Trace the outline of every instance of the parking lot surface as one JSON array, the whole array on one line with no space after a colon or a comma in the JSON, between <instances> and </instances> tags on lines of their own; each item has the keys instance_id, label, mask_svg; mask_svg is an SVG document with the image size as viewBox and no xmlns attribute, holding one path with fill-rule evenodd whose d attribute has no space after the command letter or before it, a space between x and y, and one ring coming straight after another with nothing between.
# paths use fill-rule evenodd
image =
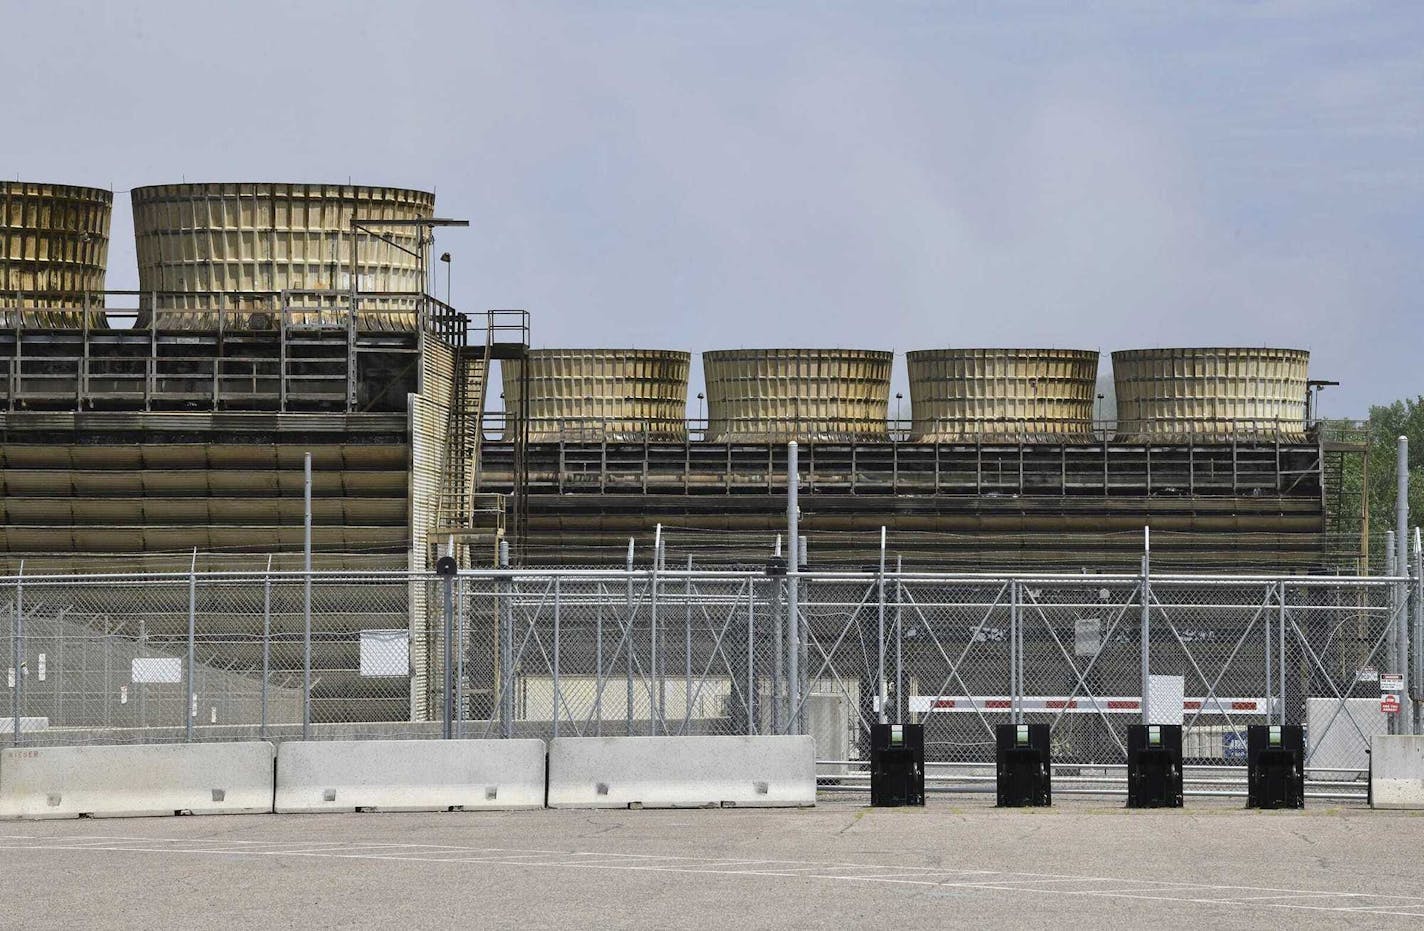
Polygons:
<instances>
[{"instance_id":1,"label":"parking lot surface","mask_svg":"<svg viewBox=\"0 0 1424 931\"><path fill-rule=\"evenodd\" d=\"M1424 878L1410 863L1424 824L1415 814L1319 805L1299 812L1249 812L1233 801L1195 802L1178 811L1125 811L1115 799L1071 798L1044 810L998 810L982 796L933 796L925 809L867 809L860 797L839 795L807 810L568 811L195 817L0 823L0 871L11 927L165 926L346 928L351 927L858 927L873 923L904 927L1190 927L1247 928L1406 927L1424 919Z\"/></svg>"}]
</instances>

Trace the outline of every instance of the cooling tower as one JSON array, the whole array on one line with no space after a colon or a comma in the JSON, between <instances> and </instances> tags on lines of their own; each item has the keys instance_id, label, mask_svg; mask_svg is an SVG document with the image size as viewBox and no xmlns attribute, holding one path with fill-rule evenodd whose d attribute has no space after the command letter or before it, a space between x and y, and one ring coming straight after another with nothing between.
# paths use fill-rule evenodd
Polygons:
<instances>
[{"instance_id":1,"label":"cooling tower","mask_svg":"<svg viewBox=\"0 0 1424 931\"><path fill-rule=\"evenodd\" d=\"M635 349L541 349L528 352L525 363L518 360L502 361L505 408L513 418L520 409L521 371L527 363L529 438L530 442L642 440L683 442L686 438L686 408L690 358L689 352ZM507 438L513 438L512 425L507 430Z\"/></svg>"},{"instance_id":2,"label":"cooling tower","mask_svg":"<svg viewBox=\"0 0 1424 931\"><path fill-rule=\"evenodd\" d=\"M84 326L83 308L87 292L94 305L102 306L105 279L112 196L109 191L85 187L0 180L0 308L20 308L19 312L0 312L0 324L45 327L76 328ZM90 313L90 327L103 327L106 321L101 311Z\"/></svg>"},{"instance_id":3,"label":"cooling tower","mask_svg":"<svg viewBox=\"0 0 1424 931\"><path fill-rule=\"evenodd\" d=\"M134 188L132 199L141 291L166 293L141 298L141 305L162 329L217 329L217 310L232 312L224 315L224 327L262 329L275 327L281 291L350 290L352 219L381 220L427 219L434 215L433 193L382 187L318 184L216 183L164 185ZM384 295L361 298L356 326L364 330L410 330L416 325L416 295L423 292L421 228L375 226L357 236L357 291ZM292 319L293 323L342 323L350 302L343 296L295 295L289 297L289 305L311 310Z\"/></svg>"},{"instance_id":4,"label":"cooling tower","mask_svg":"<svg viewBox=\"0 0 1424 931\"><path fill-rule=\"evenodd\" d=\"M1260 348L1176 348L1119 351L1112 354L1117 404L1118 440L1129 442L1229 441L1235 439L1300 440L1304 438L1309 353L1303 350Z\"/></svg>"},{"instance_id":5,"label":"cooling tower","mask_svg":"<svg viewBox=\"0 0 1424 931\"><path fill-rule=\"evenodd\" d=\"M888 440L887 414L893 352L831 349L752 349L704 352L703 358L708 410L707 440L715 442L754 442Z\"/></svg>"},{"instance_id":6,"label":"cooling tower","mask_svg":"<svg viewBox=\"0 0 1424 931\"><path fill-rule=\"evenodd\" d=\"M1077 349L929 349L907 353L913 421L911 438L920 442L1092 442L1098 352Z\"/></svg>"}]
</instances>

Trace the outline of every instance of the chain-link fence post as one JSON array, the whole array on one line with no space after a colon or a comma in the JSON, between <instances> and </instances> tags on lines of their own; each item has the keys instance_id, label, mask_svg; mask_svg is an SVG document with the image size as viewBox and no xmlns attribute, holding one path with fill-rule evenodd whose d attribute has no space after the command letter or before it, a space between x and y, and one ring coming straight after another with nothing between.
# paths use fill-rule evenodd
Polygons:
<instances>
[{"instance_id":1,"label":"chain-link fence post","mask_svg":"<svg viewBox=\"0 0 1424 931\"><path fill-rule=\"evenodd\" d=\"M659 637L659 607L660 571L663 552L663 544L661 534L661 524L657 524L655 534L653 560L650 581L650 624L649 639L650 651L649 668L650 672L648 693L650 706L649 735L656 735L662 718L663 678L660 660Z\"/></svg>"},{"instance_id":2,"label":"chain-link fence post","mask_svg":"<svg viewBox=\"0 0 1424 931\"><path fill-rule=\"evenodd\" d=\"M13 723L12 744L17 747L21 745L22 735L23 687L25 656L24 639L23 575L25 562L21 559L15 582L15 594L13 608L12 638L13 642L12 677Z\"/></svg>"},{"instance_id":3,"label":"chain-link fence post","mask_svg":"<svg viewBox=\"0 0 1424 931\"><path fill-rule=\"evenodd\" d=\"M897 555L896 565L894 622L896 650L895 661L896 672L895 677L896 722L906 721L906 707L904 695L904 670L903 603L903 585L902 581L903 565L903 557Z\"/></svg>"},{"instance_id":4,"label":"chain-link fence post","mask_svg":"<svg viewBox=\"0 0 1424 931\"><path fill-rule=\"evenodd\" d=\"M1150 705L1150 661L1151 643L1150 639L1151 625L1150 615L1151 603L1150 562L1150 527L1144 527L1144 547L1141 564L1140 597L1140 645L1141 719L1144 724L1151 723Z\"/></svg>"},{"instance_id":5,"label":"chain-link fence post","mask_svg":"<svg viewBox=\"0 0 1424 931\"><path fill-rule=\"evenodd\" d=\"M303 641L303 695L302 740L310 739L312 689L311 685L312 659L311 628L312 562L312 453L306 452L304 458L304 564L303 609L304 624Z\"/></svg>"},{"instance_id":6,"label":"chain-link fence post","mask_svg":"<svg viewBox=\"0 0 1424 931\"><path fill-rule=\"evenodd\" d=\"M625 572L626 602L626 615L623 641L626 646L625 655L626 677L626 736L633 736L634 730L633 716L634 680L633 666L634 646L634 583L633 579L635 546L634 538L630 537L627 551Z\"/></svg>"},{"instance_id":7,"label":"chain-link fence post","mask_svg":"<svg viewBox=\"0 0 1424 931\"><path fill-rule=\"evenodd\" d=\"M1009 637L1009 682L1011 723L1023 723L1023 682L1021 604L1021 583L1016 579L1010 579L1009 584L1009 600L1010 614Z\"/></svg>"},{"instance_id":8,"label":"chain-link fence post","mask_svg":"<svg viewBox=\"0 0 1424 931\"><path fill-rule=\"evenodd\" d=\"M269 555L264 576L263 616L261 688L260 697L260 735L266 740L268 727L268 692L270 673L271 619L271 600L272 594L271 573L272 557Z\"/></svg>"},{"instance_id":9,"label":"chain-link fence post","mask_svg":"<svg viewBox=\"0 0 1424 931\"><path fill-rule=\"evenodd\" d=\"M191 742L193 738L193 725L196 714L195 650L196 632L196 566L197 552L196 547L193 552L189 576L186 680L186 696L184 705L185 741Z\"/></svg>"},{"instance_id":10,"label":"chain-link fence post","mask_svg":"<svg viewBox=\"0 0 1424 931\"><path fill-rule=\"evenodd\" d=\"M877 665L876 702L877 718L880 724L888 723L888 709L886 655L886 639L885 618L886 604L885 591L886 545L887 527L881 526L879 560L876 580L877 598Z\"/></svg>"},{"instance_id":11,"label":"chain-link fence post","mask_svg":"<svg viewBox=\"0 0 1424 931\"><path fill-rule=\"evenodd\" d=\"M746 657L747 667L746 680L747 732L748 736L756 735L758 729L756 717L758 708L755 698L756 692L755 685L756 681L754 649L755 645L755 583L752 577L748 576L746 581L747 587L747 614Z\"/></svg>"},{"instance_id":12,"label":"chain-link fence post","mask_svg":"<svg viewBox=\"0 0 1424 931\"><path fill-rule=\"evenodd\" d=\"M1396 522L1397 572L1401 579L1398 584L1395 624L1397 630L1395 664L1395 672L1400 675L1406 693L1400 697L1408 700L1407 688L1410 681L1409 618L1408 612L1410 567L1409 550L1409 439L1405 434L1397 437L1396 488ZM1413 712L1402 700L1400 710L1395 716L1399 723L1398 733L1413 734Z\"/></svg>"},{"instance_id":13,"label":"chain-link fence post","mask_svg":"<svg viewBox=\"0 0 1424 931\"><path fill-rule=\"evenodd\" d=\"M799 699L795 719L798 734L807 734L806 715L806 708L812 688L811 637L808 623L800 608L800 582L798 577L798 605L795 615L795 633L797 638L799 671L798 688ZM798 536L797 557L801 570L807 569L808 564L808 544L806 535L802 534ZM810 583L808 579L808 591Z\"/></svg>"},{"instance_id":14,"label":"chain-link fence post","mask_svg":"<svg viewBox=\"0 0 1424 931\"><path fill-rule=\"evenodd\" d=\"M789 712L787 726L787 734L801 734L800 722L801 688L799 617L798 597L800 566L799 543L799 476L798 445L794 440L787 444L787 525L788 541L787 603L788 703Z\"/></svg>"},{"instance_id":15,"label":"chain-link fence post","mask_svg":"<svg viewBox=\"0 0 1424 931\"><path fill-rule=\"evenodd\" d=\"M1413 631L1411 639L1412 656L1411 670L1413 679L1409 687L1410 703L1414 717L1416 733L1424 732L1424 718L1420 715L1424 707L1419 704L1419 697L1424 691L1424 547L1420 529L1416 526L1413 532L1413 546L1412 621Z\"/></svg>"},{"instance_id":16,"label":"chain-link fence post","mask_svg":"<svg viewBox=\"0 0 1424 931\"><path fill-rule=\"evenodd\" d=\"M1385 530L1385 575L1391 578L1387 584L1386 603L1387 616L1384 649L1385 655L1378 664L1383 667L1392 667L1396 658L1398 627L1395 621L1395 608L1397 596L1397 585L1393 579L1397 574L1395 538L1394 530ZM1394 734L1399 733L1395 718L1387 717L1387 733Z\"/></svg>"}]
</instances>

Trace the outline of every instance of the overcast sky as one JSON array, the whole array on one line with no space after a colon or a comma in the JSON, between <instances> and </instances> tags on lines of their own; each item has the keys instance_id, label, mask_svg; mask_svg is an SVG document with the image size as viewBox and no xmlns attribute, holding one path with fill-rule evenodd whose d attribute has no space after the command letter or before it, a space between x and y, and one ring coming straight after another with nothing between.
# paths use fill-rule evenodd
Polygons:
<instances>
[{"instance_id":1,"label":"overcast sky","mask_svg":"<svg viewBox=\"0 0 1424 931\"><path fill-rule=\"evenodd\" d=\"M991 345L1116 349L1158 345L1288 345L1312 350L1312 376L1345 382L1322 399L1327 416L1363 415L1370 404L1424 393L1424 3L1398 2L755 2L392 3L0 0L6 91L0 95L0 171L11 178L113 187L117 195L108 287L136 285L128 188L182 180L332 181L434 188L439 214L472 219L471 230L446 233L439 247L454 252L454 303L466 308L525 307L533 312L535 345L702 349L786 345L907 349Z\"/></svg>"}]
</instances>

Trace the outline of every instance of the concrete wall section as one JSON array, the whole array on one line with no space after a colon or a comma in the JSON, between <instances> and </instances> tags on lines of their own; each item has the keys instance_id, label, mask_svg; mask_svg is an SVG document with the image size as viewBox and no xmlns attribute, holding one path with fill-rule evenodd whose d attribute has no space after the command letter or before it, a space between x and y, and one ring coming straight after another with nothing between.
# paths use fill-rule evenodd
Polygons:
<instances>
[{"instance_id":1,"label":"concrete wall section","mask_svg":"<svg viewBox=\"0 0 1424 931\"><path fill-rule=\"evenodd\" d=\"M200 814L270 813L272 809L275 748L268 742L25 748L0 750L0 817L29 819Z\"/></svg>"},{"instance_id":2,"label":"concrete wall section","mask_svg":"<svg viewBox=\"0 0 1424 931\"><path fill-rule=\"evenodd\" d=\"M540 808L544 807L546 749L543 741L535 739L503 740L392 740L284 742L278 755L275 808L280 813L371 810L392 811L420 811Z\"/></svg>"},{"instance_id":3,"label":"concrete wall section","mask_svg":"<svg viewBox=\"0 0 1424 931\"><path fill-rule=\"evenodd\" d=\"M1424 736L1400 736L1376 735L1371 740L1371 803L1373 808L1394 809L1424 809Z\"/></svg>"},{"instance_id":4,"label":"concrete wall section","mask_svg":"<svg viewBox=\"0 0 1424 931\"><path fill-rule=\"evenodd\" d=\"M557 738L550 744L548 805L552 808L798 807L815 805L815 742L808 736L717 737L653 737Z\"/></svg>"}]
</instances>

